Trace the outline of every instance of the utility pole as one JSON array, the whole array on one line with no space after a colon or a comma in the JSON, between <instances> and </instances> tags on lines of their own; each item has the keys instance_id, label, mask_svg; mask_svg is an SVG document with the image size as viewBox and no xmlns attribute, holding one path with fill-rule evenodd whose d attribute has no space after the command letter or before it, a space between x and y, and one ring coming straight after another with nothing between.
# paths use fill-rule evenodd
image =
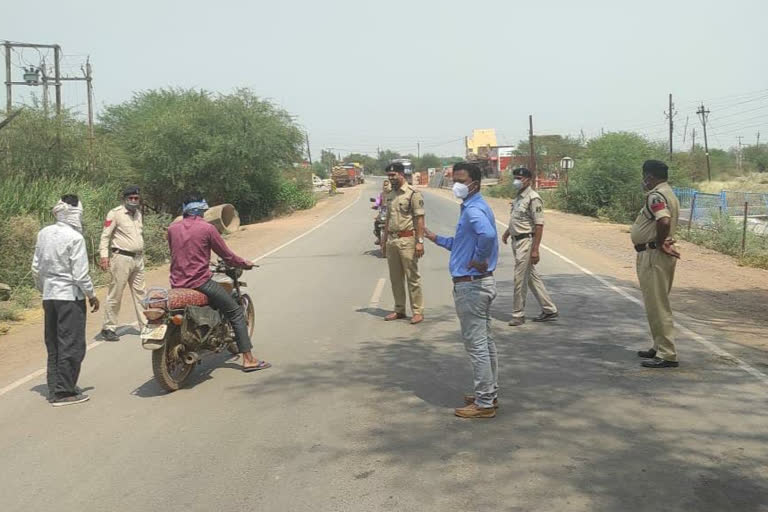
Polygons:
<instances>
[{"instance_id":1,"label":"utility pole","mask_svg":"<svg viewBox=\"0 0 768 512\"><path fill-rule=\"evenodd\" d=\"M757 133L756 142L756 149L759 149L760 139L760 132L758 129Z\"/></svg>"},{"instance_id":2,"label":"utility pole","mask_svg":"<svg viewBox=\"0 0 768 512\"><path fill-rule=\"evenodd\" d=\"M420 158L420 142L417 142L417 158Z\"/></svg>"},{"instance_id":3,"label":"utility pole","mask_svg":"<svg viewBox=\"0 0 768 512\"><path fill-rule=\"evenodd\" d=\"M529 140L530 152L529 163L531 174L532 172L534 189L536 189L537 178L535 153L534 144L533 128L532 119L532 115L529 115Z\"/></svg>"},{"instance_id":4,"label":"utility pole","mask_svg":"<svg viewBox=\"0 0 768 512\"><path fill-rule=\"evenodd\" d=\"M55 58L54 67L55 93L56 103L56 114L58 117L61 113L61 85L60 62L61 50L59 45L54 45L54 60Z\"/></svg>"},{"instance_id":5,"label":"utility pole","mask_svg":"<svg viewBox=\"0 0 768 512\"><path fill-rule=\"evenodd\" d=\"M742 142L743 136L737 136L738 142L738 146L737 161L738 169L741 174L742 170Z\"/></svg>"},{"instance_id":6,"label":"utility pole","mask_svg":"<svg viewBox=\"0 0 768 512\"><path fill-rule=\"evenodd\" d=\"M673 137L674 125L673 121L674 115L674 105L672 99L672 95L670 92L669 97L669 110L665 114L669 120L669 153L671 158L673 151Z\"/></svg>"},{"instance_id":7,"label":"utility pole","mask_svg":"<svg viewBox=\"0 0 768 512\"><path fill-rule=\"evenodd\" d=\"M308 158L310 166L312 165L312 159L311 155L310 144L308 134L309 133L305 132L306 144L307 148Z\"/></svg>"},{"instance_id":8,"label":"utility pole","mask_svg":"<svg viewBox=\"0 0 768 512\"><path fill-rule=\"evenodd\" d=\"M6 115L10 115L12 107L12 100L11 67L11 47L8 42L4 43L5 53L5 60L6 82L5 80L6 88Z\"/></svg>"},{"instance_id":9,"label":"utility pole","mask_svg":"<svg viewBox=\"0 0 768 512\"><path fill-rule=\"evenodd\" d=\"M41 74L43 90L43 103L44 115L47 120L49 113L49 91L48 84L49 78L47 72L47 67L46 63L45 58L43 58L41 68Z\"/></svg>"},{"instance_id":10,"label":"utility pole","mask_svg":"<svg viewBox=\"0 0 768 512\"><path fill-rule=\"evenodd\" d=\"M684 146L686 140L687 130L689 120L689 116L686 116L686 120L684 130L683 137L683 141L682 142Z\"/></svg>"},{"instance_id":11,"label":"utility pole","mask_svg":"<svg viewBox=\"0 0 768 512\"><path fill-rule=\"evenodd\" d=\"M704 140L705 152L707 167L707 171L708 181L711 181L711 167L710 156L708 150L708 144L707 133L706 129L707 117L710 113L710 111L705 109L703 102L697 112L697 114L701 116L702 126L703 124Z\"/></svg>"},{"instance_id":12,"label":"utility pole","mask_svg":"<svg viewBox=\"0 0 768 512\"><path fill-rule=\"evenodd\" d=\"M692 138L691 153L692 155L695 149L695 145L696 131L694 127L692 130Z\"/></svg>"},{"instance_id":13,"label":"utility pole","mask_svg":"<svg viewBox=\"0 0 768 512\"><path fill-rule=\"evenodd\" d=\"M85 67L85 76L87 87L88 120L89 132L89 136L92 140L94 136L93 109L93 98L92 75L92 70L88 56Z\"/></svg>"}]
</instances>

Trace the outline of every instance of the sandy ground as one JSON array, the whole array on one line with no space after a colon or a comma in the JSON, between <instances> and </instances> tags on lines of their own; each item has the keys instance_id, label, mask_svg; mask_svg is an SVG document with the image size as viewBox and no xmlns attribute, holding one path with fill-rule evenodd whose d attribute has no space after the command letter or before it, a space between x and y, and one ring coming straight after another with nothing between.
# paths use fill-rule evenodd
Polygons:
<instances>
[{"instance_id":1,"label":"sandy ground","mask_svg":"<svg viewBox=\"0 0 768 512\"><path fill-rule=\"evenodd\" d=\"M292 215L242 227L239 232L229 235L226 239L231 248L242 257L254 259L298 236L356 200L360 193L361 187L354 189L345 189L335 196L321 200L313 209L296 212ZM27 312L23 322L13 324L7 334L0 336L0 388L36 369L44 363L46 355L42 338L43 328L42 323L43 317L41 309ZM136 321L127 290L121 308L120 320L128 324L118 329L119 334L136 333ZM168 265L151 269L146 276L147 286L168 286ZM87 331L88 342L98 338L104 313L100 312L88 316ZM106 293L106 286L98 290L99 298L103 304Z\"/></svg>"},{"instance_id":2,"label":"sandy ground","mask_svg":"<svg viewBox=\"0 0 768 512\"><path fill-rule=\"evenodd\" d=\"M728 335L729 341L768 352L768 271L739 266L734 258L681 240L679 246L682 257L677 266L672 297L673 310L687 315ZM629 225L602 222L597 219L546 209L544 243L596 273L613 278L621 286L638 288L635 267L636 254L632 248L629 236ZM499 221L508 223L510 200L486 197ZM452 197L451 191L427 189L432 192Z\"/></svg>"}]
</instances>

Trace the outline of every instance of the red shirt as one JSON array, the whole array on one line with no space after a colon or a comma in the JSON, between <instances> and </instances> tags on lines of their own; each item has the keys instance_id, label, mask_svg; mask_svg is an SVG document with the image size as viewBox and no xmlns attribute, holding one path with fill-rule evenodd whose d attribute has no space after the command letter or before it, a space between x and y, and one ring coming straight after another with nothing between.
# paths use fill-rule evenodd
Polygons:
<instances>
[{"instance_id":1,"label":"red shirt","mask_svg":"<svg viewBox=\"0 0 768 512\"><path fill-rule=\"evenodd\" d=\"M198 288L211 278L210 264L211 250L228 264L235 267L244 267L250 265L249 262L237 256L229 249L216 228L199 216L187 216L182 221L172 224L168 229L168 240L171 254L170 283L173 288Z\"/></svg>"}]
</instances>

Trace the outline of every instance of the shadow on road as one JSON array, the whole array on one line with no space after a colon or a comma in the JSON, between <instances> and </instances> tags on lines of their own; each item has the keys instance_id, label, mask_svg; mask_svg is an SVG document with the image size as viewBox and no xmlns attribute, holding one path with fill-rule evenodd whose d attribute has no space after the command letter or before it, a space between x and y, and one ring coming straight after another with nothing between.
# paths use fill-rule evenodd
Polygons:
<instances>
[{"instance_id":1,"label":"shadow on road","mask_svg":"<svg viewBox=\"0 0 768 512\"><path fill-rule=\"evenodd\" d=\"M369 396L365 427L349 428L349 449L326 449L329 462L363 452L381 465L392 467L393 483L407 490L419 485L412 476L430 472L431 495L462 501L472 510L519 510L657 511L670 510L765 512L768 493L768 414L765 407L765 390L740 370L687 341L681 344L683 366L675 371L641 369L635 350L647 346L648 333L642 308L623 299L605 301L607 290L588 276L548 275L545 282L562 311L559 322L510 328L500 322L494 323L500 365L501 409L494 420L470 421L453 418L450 408L459 406L463 392L471 391L471 369L455 326L455 313L451 307L429 310L430 326L412 336L383 339L371 336L336 352L336 358L287 366L263 381L239 387L246 394L281 393L286 401L300 407L303 401L346 389L358 395L365 388ZM504 320L511 307L511 282L501 282L492 317ZM327 407L345 411L344 399ZM530 297L529 316L538 308Z\"/></svg>"}]
</instances>

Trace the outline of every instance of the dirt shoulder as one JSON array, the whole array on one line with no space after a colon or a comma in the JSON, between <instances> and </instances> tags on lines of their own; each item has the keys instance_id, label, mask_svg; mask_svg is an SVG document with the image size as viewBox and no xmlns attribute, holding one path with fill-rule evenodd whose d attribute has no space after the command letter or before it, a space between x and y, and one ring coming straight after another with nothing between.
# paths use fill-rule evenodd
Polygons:
<instances>
[{"instance_id":1,"label":"dirt shoulder","mask_svg":"<svg viewBox=\"0 0 768 512\"><path fill-rule=\"evenodd\" d=\"M290 215L255 224L245 226L239 231L226 238L228 245L239 255L245 258L254 259L293 239L355 201L360 195L362 187L356 187L320 201L313 209L296 212ZM24 322L13 323L7 334L0 336L0 388L44 365L46 354L43 338L42 310L33 310L26 313ZM119 320L127 325L119 329L120 333L135 333L136 318L129 300L129 294L126 290ZM146 275L147 286L168 286L168 265L149 270ZM99 334L104 313L100 312L88 316L86 331L89 344ZM96 290L103 303L106 293L106 287Z\"/></svg>"},{"instance_id":2,"label":"dirt shoulder","mask_svg":"<svg viewBox=\"0 0 768 512\"><path fill-rule=\"evenodd\" d=\"M677 266L672 296L673 311L685 314L725 335L733 343L768 352L768 271L738 265L734 258L681 240L679 247L682 257ZM593 218L546 209L545 214L545 227L543 243L594 272L613 279L621 286L638 288L635 270L635 254L629 239L629 225L606 223ZM486 197L498 220L508 223L510 200ZM426 189L430 192L453 198L451 191ZM543 251L542 258L548 257Z\"/></svg>"}]
</instances>

